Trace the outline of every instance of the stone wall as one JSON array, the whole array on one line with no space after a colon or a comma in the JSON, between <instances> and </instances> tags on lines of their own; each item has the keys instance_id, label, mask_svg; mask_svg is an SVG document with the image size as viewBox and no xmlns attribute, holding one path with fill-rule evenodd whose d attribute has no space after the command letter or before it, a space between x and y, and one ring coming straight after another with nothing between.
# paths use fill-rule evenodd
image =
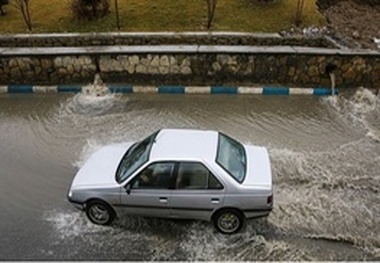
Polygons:
<instances>
[{"instance_id":1,"label":"stone wall","mask_svg":"<svg viewBox=\"0 0 380 263\"><path fill-rule=\"evenodd\" d=\"M121 83L147 85L250 85L257 83L275 85L286 85L307 87L314 86L330 86L330 80L325 68L330 64L336 65L336 81L338 87L379 87L380 81L380 53L371 51L366 52L323 49L288 47L237 47L215 46L159 46L155 47L106 47L102 50L85 48L51 49L0 49L0 85L19 84L41 84L45 85L91 83L96 72L100 72L102 79L108 83Z\"/></svg>"},{"instance_id":2,"label":"stone wall","mask_svg":"<svg viewBox=\"0 0 380 263\"><path fill-rule=\"evenodd\" d=\"M80 34L33 34L27 35L23 34L17 35L0 35L0 47L70 47L93 46L110 46L117 45L130 46L134 45L138 46L143 45L230 45L273 46L281 46L285 45L294 46L317 47L324 47L335 48L334 43L322 36L307 37L297 36L281 36L275 33L271 34L257 33L231 33L215 32L211 33L203 32L185 33L98 33L94 34L90 33Z\"/></svg>"}]
</instances>

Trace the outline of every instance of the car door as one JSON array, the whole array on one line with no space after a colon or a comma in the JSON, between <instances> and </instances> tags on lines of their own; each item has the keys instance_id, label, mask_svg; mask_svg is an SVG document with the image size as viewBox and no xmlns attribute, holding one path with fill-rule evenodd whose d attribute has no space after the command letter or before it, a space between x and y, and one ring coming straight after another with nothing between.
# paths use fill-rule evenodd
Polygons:
<instances>
[{"instance_id":1,"label":"car door","mask_svg":"<svg viewBox=\"0 0 380 263\"><path fill-rule=\"evenodd\" d=\"M212 213L214 211L223 205L225 192L225 187L203 163L199 162L179 162L176 170L177 174L175 182L175 188L172 193L171 201L172 213L172 217L177 218L200 219L208 220Z\"/></svg>"},{"instance_id":2,"label":"car door","mask_svg":"<svg viewBox=\"0 0 380 263\"><path fill-rule=\"evenodd\" d=\"M174 162L157 162L149 165L135 176L121 192L121 205L123 212L132 215L155 217L170 217L170 200L172 189L169 189L172 181L175 164Z\"/></svg>"}]
</instances>

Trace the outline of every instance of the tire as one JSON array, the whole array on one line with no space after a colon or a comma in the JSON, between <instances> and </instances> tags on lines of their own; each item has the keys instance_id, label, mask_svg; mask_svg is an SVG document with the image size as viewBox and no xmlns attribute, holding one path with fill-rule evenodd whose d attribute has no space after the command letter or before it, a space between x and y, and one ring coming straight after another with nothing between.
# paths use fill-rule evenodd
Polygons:
<instances>
[{"instance_id":1,"label":"tire","mask_svg":"<svg viewBox=\"0 0 380 263\"><path fill-rule=\"evenodd\" d=\"M232 234L236 233L241 230L244 224L245 219L241 212L238 211L233 209L225 209L220 211L219 211L215 214L213 222L215 227L218 232L225 234Z\"/></svg>"},{"instance_id":2,"label":"tire","mask_svg":"<svg viewBox=\"0 0 380 263\"><path fill-rule=\"evenodd\" d=\"M89 202L88 203L86 207L86 214L90 221L95 224L100 225L110 225L113 221L114 220L116 215L114 211L106 202L99 200L93 200Z\"/></svg>"}]
</instances>

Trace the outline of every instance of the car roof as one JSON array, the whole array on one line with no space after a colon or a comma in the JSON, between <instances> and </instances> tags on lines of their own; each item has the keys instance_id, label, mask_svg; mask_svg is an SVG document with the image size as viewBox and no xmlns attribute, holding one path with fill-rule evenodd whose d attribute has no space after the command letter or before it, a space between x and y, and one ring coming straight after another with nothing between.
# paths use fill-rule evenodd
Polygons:
<instances>
[{"instance_id":1,"label":"car roof","mask_svg":"<svg viewBox=\"0 0 380 263\"><path fill-rule=\"evenodd\" d=\"M151 150L150 157L151 160L204 160L213 161L216 159L216 155L218 140L218 132L209 130L181 129L161 129L157 135Z\"/></svg>"}]
</instances>

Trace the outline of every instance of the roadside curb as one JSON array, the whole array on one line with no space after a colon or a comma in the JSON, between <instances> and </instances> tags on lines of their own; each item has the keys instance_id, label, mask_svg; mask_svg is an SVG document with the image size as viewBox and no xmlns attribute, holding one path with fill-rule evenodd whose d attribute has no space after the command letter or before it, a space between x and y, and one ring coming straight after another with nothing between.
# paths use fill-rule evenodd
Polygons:
<instances>
[{"instance_id":1,"label":"roadside curb","mask_svg":"<svg viewBox=\"0 0 380 263\"><path fill-rule=\"evenodd\" d=\"M309 95L324 96L331 95L331 89L322 87L310 88L293 88L278 86L263 86L259 87L237 86L142 86L120 85L110 85L106 87L112 93L122 93L124 94L139 93L176 94L242 94L277 95ZM6 86L0 86L0 93L80 93L88 90L91 85L87 86L75 85L42 86L25 85L10 85ZM336 89L334 94L338 94L338 90Z\"/></svg>"}]
</instances>

